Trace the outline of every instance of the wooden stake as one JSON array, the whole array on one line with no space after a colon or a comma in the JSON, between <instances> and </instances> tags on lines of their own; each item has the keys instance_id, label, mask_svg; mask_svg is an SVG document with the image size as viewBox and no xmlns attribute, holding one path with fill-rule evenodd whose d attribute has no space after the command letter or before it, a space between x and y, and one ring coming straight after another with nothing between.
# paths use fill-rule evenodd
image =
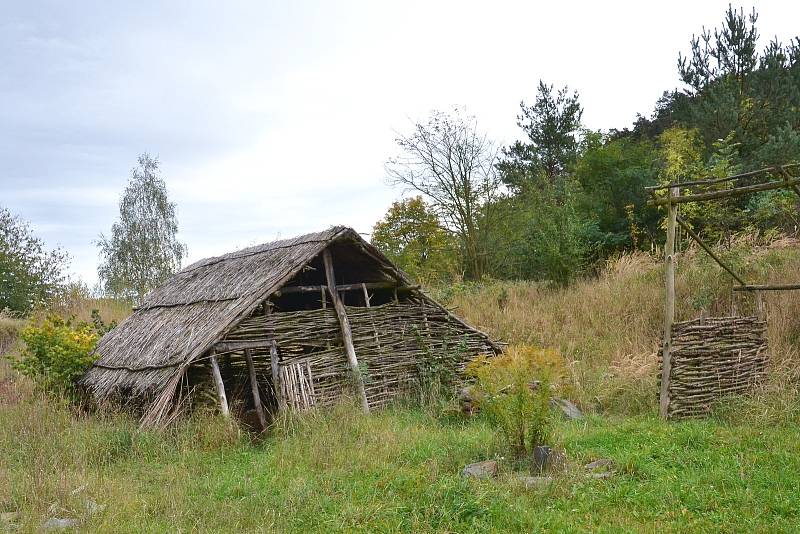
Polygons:
<instances>
[{"instance_id":1,"label":"wooden stake","mask_svg":"<svg viewBox=\"0 0 800 534\"><path fill-rule=\"evenodd\" d=\"M669 386L671 367L671 349L672 327L674 319L675 291L675 247L676 225L678 207L676 203L669 202L668 207L667 232L665 247L665 283L666 289L665 296L664 339L662 353L662 367L660 401L660 414L662 418L667 418L669 405ZM679 195L678 187L672 187L669 193L669 200Z\"/></svg>"},{"instance_id":2,"label":"wooden stake","mask_svg":"<svg viewBox=\"0 0 800 534\"><path fill-rule=\"evenodd\" d=\"M270 350L271 370L272 374L273 388L279 411L284 411L286 404L285 398L283 394L282 379L280 371L277 348L277 344L275 340L271 340Z\"/></svg>"},{"instance_id":3,"label":"wooden stake","mask_svg":"<svg viewBox=\"0 0 800 534\"><path fill-rule=\"evenodd\" d=\"M361 284L365 301L365 306L370 309L370 297L365 283Z\"/></svg>"},{"instance_id":4,"label":"wooden stake","mask_svg":"<svg viewBox=\"0 0 800 534\"><path fill-rule=\"evenodd\" d=\"M252 393L256 412L262 429L266 429L266 419L261 402L258 386L257 378L252 355L250 349L245 349L244 352L248 367Z\"/></svg>"},{"instance_id":5,"label":"wooden stake","mask_svg":"<svg viewBox=\"0 0 800 534\"><path fill-rule=\"evenodd\" d=\"M758 290L755 293L756 311L759 319L766 320L766 308L764 300L762 291Z\"/></svg>"},{"instance_id":6,"label":"wooden stake","mask_svg":"<svg viewBox=\"0 0 800 534\"><path fill-rule=\"evenodd\" d=\"M224 386L220 372L219 366L214 352L212 351L210 359L212 375L217 391L220 404L221 412L224 417L229 417L229 409Z\"/></svg>"},{"instance_id":7,"label":"wooden stake","mask_svg":"<svg viewBox=\"0 0 800 534\"><path fill-rule=\"evenodd\" d=\"M328 288L335 309L342 333L343 341L357 392L360 397L362 408L365 413L369 413L369 407L364 384L359 367L352 338L352 334L351 329L345 308L340 299L336 288L335 275L330 250L326 248L323 252L323 258Z\"/></svg>"}]
</instances>

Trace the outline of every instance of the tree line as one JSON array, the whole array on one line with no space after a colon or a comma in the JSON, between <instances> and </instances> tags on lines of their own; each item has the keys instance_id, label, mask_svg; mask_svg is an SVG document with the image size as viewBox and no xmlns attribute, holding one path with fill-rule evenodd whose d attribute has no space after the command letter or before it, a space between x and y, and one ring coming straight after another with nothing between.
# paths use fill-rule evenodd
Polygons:
<instances>
[{"instance_id":1,"label":"tree line","mask_svg":"<svg viewBox=\"0 0 800 534\"><path fill-rule=\"evenodd\" d=\"M425 281L443 281L461 278L477 280L484 277L544 280L565 284L603 264L608 257L630 250L652 251L663 244L662 213L647 205L645 186L725 176L778 164L800 161L800 37L783 44L775 38L759 49L758 13L729 7L719 28L703 31L691 39L689 55L677 54L677 78L684 88L664 92L649 116L639 115L630 128L595 131L584 128L579 93L566 87L556 88L540 80L533 102L521 102L517 122L523 138L506 147L497 147L464 108L434 112L397 138L399 154L385 164L390 182L418 195L396 201L373 229L372 241L410 274ZM798 232L798 197L790 191L771 191L711 204L688 204L682 208L682 216L701 236L727 246L739 232L756 232L763 237Z\"/></svg>"}]
</instances>

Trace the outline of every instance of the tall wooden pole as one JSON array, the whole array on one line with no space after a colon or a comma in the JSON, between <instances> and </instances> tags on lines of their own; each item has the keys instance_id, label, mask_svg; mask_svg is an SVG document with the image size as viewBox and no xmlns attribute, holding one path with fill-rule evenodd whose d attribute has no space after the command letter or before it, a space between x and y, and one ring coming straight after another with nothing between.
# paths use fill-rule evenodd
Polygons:
<instances>
[{"instance_id":1,"label":"tall wooden pole","mask_svg":"<svg viewBox=\"0 0 800 534\"><path fill-rule=\"evenodd\" d=\"M667 232L665 247L665 304L664 327L664 337L662 353L662 366L660 400L660 414L662 418L667 418L669 405L669 385L671 369L671 348L672 328L675 312L675 242L678 205L670 201L668 205ZM669 190L669 199L679 196L679 190L676 186Z\"/></svg>"},{"instance_id":2,"label":"tall wooden pole","mask_svg":"<svg viewBox=\"0 0 800 534\"><path fill-rule=\"evenodd\" d=\"M266 429L266 419L259 393L258 386L257 377L252 356L250 349L245 349L244 352L248 367L252 393L256 412L262 429Z\"/></svg>"},{"instance_id":3,"label":"tall wooden pole","mask_svg":"<svg viewBox=\"0 0 800 534\"><path fill-rule=\"evenodd\" d=\"M329 249L323 250L323 260L325 268L326 278L329 292L339 321L348 362L352 373L357 393L360 397L362 408L365 413L369 413L369 407L364 384L359 367L352 339L352 332L345 308L336 289L335 275L334 271L332 258Z\"/></svg>"},{"instance_id":4,"label":"tall wooden pole","mask_svg":"<svg viewBox=\"0 0 800 534\"><path fill-rule=\"evenodd\" d=\"M220 404L221 412L224 417L229 417L229 409L224 386L221 375L218 363L214 352L212 352L210 358L212 375L217 391Z\"/></svg>"}]
</instances>

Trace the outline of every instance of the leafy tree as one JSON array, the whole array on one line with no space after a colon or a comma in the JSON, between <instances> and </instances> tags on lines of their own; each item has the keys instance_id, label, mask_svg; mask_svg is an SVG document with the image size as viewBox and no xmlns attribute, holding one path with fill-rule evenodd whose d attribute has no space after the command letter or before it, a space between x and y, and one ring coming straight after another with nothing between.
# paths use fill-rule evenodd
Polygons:
<instances>
[{"instance_id":1,"label":"leafy tree","mask_svg":"<svg viewBox=\"0 0 800 534\"><path fill-rule=\"evenodd\" d=\"M616 137L589 131L585 138L582 153L575 167L575 177L581 186L582 193L580 197L581 211L596 222L597 234L592 239L597 245L597 252L604 255L628 248L645 248L660 238L658 211L646 205L648 197L644 187L656 183L659 164L659 154L654 144L645 137L638 139L632 136Z\"/></svg>"},{"instance_id":2,"label":"leafy tree","mask_svg":"<svg viewBox=\"0 0 800 534\"><path fill-rule=\"evenodd\" d=\"M176 239L178 228L174 203L168 200L166 185L160 175L158 160L145 153L138 158L139 165L132 170L130 180L119 203L120 219L112 227L111 235L108 239L101 234L99 243L101 263L98 269L98 276L105 291L114 297L131 298L137 303L141 303L146 293L160 284L179 269L186 252L186 246Z\"/></svg>"},{"instance_id":3,"label":"leafy tree","mask_svg":"<svg viewBox=\"0 0 800 534\"><path fill-rule=\"evenodd\" d=\"M382 220L378 221L373 229L371 242L381 250L390 259L415 279L426 282L446 279L457 270L456 243L451 233L442 228L435 212L426 204L421 196L394 202Z\"/></svg>"},{"instance_id":4,"label":"leafy tree","mask_svg":"<svg viewBox=\"0 0 800 534\"><path fill-rule=\"evenodd\" d=\"M458 239L462 254L465 274L468 278L479 279L484 274L486 254L482 240L493 220L491 216L491 203L498 195L500 184L494 164L496 155L494 146L484 133L479 132L475 118L464 114L463 110L457 108L450 114L437 111L432 112L426 123L416 122L409 134L399 136L396 141L401 150L401 155L388 161L385 167L391 183L422 193L444 226L455 234Z\"/></svg>"},{"instance_id":5,"label":"leafy tree","mask_svg":"<svg viewBox=\"0 0 800 534\"><path fill-rule=\"evenodd\" d=\"M496 209L503 212L502 222L494 228L489 241L493 275L501 277L551 281L564 286L582 272L593 253L592 236L597 234L596 225L581 212L579 204L580 186L573 180L568 180L559 188L544 183L540 188L527 188L497 203Z\"/></svg>"},{"instance_id":6,"label":"leafy tree","mask_svg":"<svg viewBox=\"0 0 800 534\"><path fill-rule=\"evenodd\" d=\"M581 126L582 109L577 91L570 94L567 86L554 93L552 85L547 85L540 80L534 105L526 106L524 101L520 103L521 113L517 118L517 123L528 137L527 141L518 141L503 150L504 159L497 164L505 184L517 189L541 177L550 184L555 184L557 180L575 160L578 152L578 136Z\"/></svg>"},{"instance_id":7,"label":"leafy tree","mask_svg":"<svg viewBox=\"0 0 800 534\"><path fill-rule=\"evenodd\" d=\"M18 312L29 312L35 305L47 302L57 295L65 283L65 277L63 273L68 261L68 255L61 249L47 250L42 240L34 235L28 223L13 215L6 208L0 208L0 310L7 309Z\"/></svg>"}]
</instances>

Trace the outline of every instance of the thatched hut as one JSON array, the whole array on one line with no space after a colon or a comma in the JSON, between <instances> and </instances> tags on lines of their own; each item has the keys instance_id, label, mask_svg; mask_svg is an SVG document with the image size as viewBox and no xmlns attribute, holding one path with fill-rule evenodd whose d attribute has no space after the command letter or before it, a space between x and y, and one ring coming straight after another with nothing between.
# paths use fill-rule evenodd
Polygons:
<instances>
[{"instance_id":1,"label":"thatched hut","mask_svg":"<svg viewBox=\"0 0 800 534\"><path fill-rule=\"evenodd\" d=\"M143 424L166 424L181 408L196 402L203 392L214 392L222 410L254 411L261 421L280 408L301 409L333 403L346 391L354 392L365 410L376 408L432 379L456 384L465 364L477 355L497 352L498 348L486 335L463 322L424 293L382 254L350 228L334 227L325 231L261 245L193 263L151 292L133 314L102 338L97 348L98 360L80 381L98 402L120 402L141 412Z\"/></svg>"}]
</instances>

